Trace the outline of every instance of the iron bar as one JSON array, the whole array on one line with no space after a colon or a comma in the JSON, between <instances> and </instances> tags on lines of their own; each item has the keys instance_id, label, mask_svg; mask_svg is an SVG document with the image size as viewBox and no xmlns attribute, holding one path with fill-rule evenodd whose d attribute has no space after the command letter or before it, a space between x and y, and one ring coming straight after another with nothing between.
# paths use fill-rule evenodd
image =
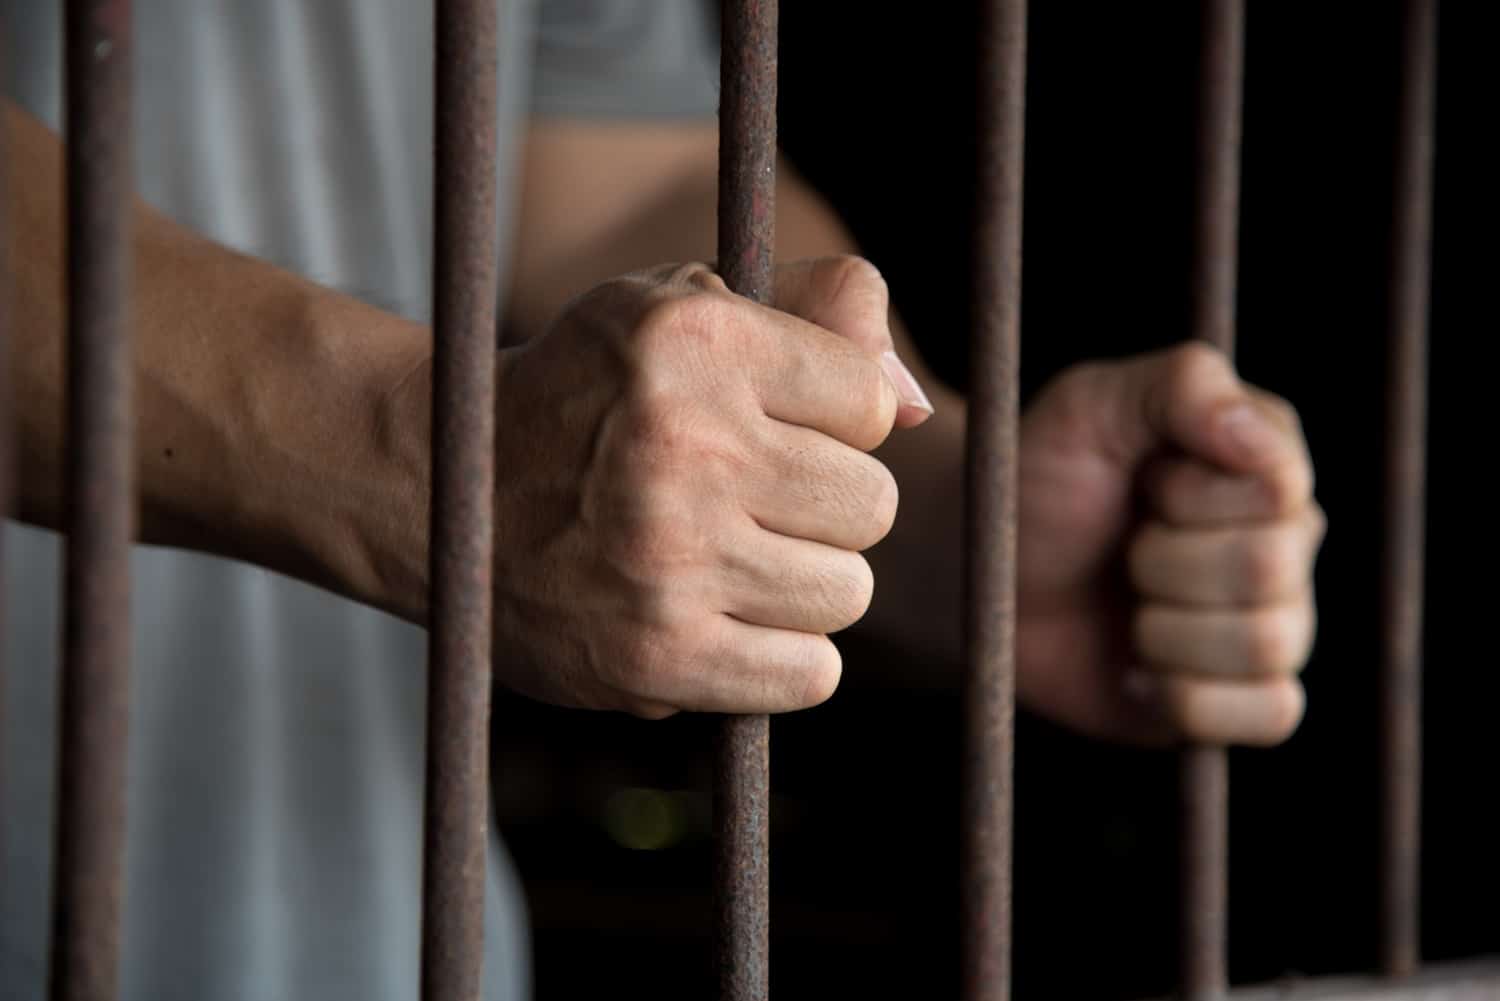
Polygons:
<instances>
[{"instance_id":1,"label":"iron bar","mask_svg":"<svg viewBox=\"0 0 1500 1001\"><path fill-rule=\"evenodd\" d=\"M962 887L962 988L965 1001L1006 1001L1010 996L1015 636L1021 262L1027 5L1024 0L992 0L981 5L979 34L974 331L971 348L966 470L966 656Z\"/></svg>"},{"instance_id":2,"label":"iron bar","mask_svg":"<svg viewBox=\"0 0 1500 1001\"><path fill-rule=\"evenodd\" d=\"M1431 245L1437 0L1406 0L1403 6L1400 85L1389 290L1389 341L1384 578L1381 757L1383 790L1381 868L1381 967L1389 976L1408 976L1420 963L1419 925L1421 647L1423 601L1427 399L1427 326Z\"/></svg>"},{"instance_id":3,"label":"iron bar","mask_svg":"<svg viewBox=\"0 0 1500 1001\"><path fill-rule=\"evenodd\" d=\"M764 304L772 294L777 150L776 128L778 0L725 0L721 14L721 83L718 224L718 259L720 272L730 290ZM715 749L715 944L720 998L724 1001L764 1001L769 991L769 720L766 715L728 716L721 721Z\"/></svg>"},{"instance_id":4,"label":"iron bar","mask_svg":"<svg viewBox=\"0 0 1500 1001\"><path fill-rule=\"evenodd\" d=\"M1192 333L1232 356L1234 350L1243 90L1244 0L1204 0L1202 14L1193 249ZM1227 990L1228 842L1228 761L1225 749L1217 747L1187 747L1181 754L1180 988L1183 996L1194 1001L1220 997Z\"/></svg>"},{"instance_id":5,"label":"iron bar","mask_svg":"<svg viewBox=\"0 0 1500 1001\"><path fill-rule=\"evenodd\" d=\"M53 1001L108 1001L117 991L125 832L125 788L131 635L129 597L133 502L132 358L130 320L132 173L132 12L129 0L68 0L66 16L67 353L66 571L60 718L60 763L50 990Z\"/></svg>"},{"instance_id":6,"label":"iron bar","mask_svg":"<svg viewBox=\"0 0 1500 1001\"><path fill-rule=\"evenodd\" d=\"M496 179L498 92L497 6L494 0L437 0L435 45L434 344L432 436L432 497L429 563L430 613L421 991L424 1001L471 1001L479 996L482 973L487 821L487 748L490 705L493 464L498 275L498 225Z\"/></svg>"}]
</instances>

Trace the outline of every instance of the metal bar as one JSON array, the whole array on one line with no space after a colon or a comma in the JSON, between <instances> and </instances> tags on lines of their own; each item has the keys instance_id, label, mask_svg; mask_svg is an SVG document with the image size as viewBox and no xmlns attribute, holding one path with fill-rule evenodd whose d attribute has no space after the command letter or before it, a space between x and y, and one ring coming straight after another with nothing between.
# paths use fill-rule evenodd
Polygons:
<instances>
[{"instance_id":1,"label":"metal bar","mask_svg":"<svg viewBox=\"0 0 1500 1001\"><path fill-rule=\"evenodd\" d=\"M1500 996L1500 960L1487 959L1428 966L1412 978L1396 981L1383 976L1336 977L1299 979L1232 990L1226 996L1226 1001L1491 1001Z\"/></svg>"},{"instance_id":2,"label":"metal bar","mask_svg":"<svg viewBox=\"0 0 1500 1001\"><path fill-rule=\"evenodd\" d=\"M721 14L721 77L718 242L718 266L730 290L759 302L769 302L772 293L777 149L776 129L778 0L725 0ZM724 717L715 747L715 944L720 998L724 1001L765 1001L769 987L769 718L763 715Z\"/></svg>"},{"instance_id":3,"label":"metal bar","mask_svg":"<svg viewBox=\"0 0 1500 1001\"><path fill-rule=\"evenodd\" d=\"M1193 260L1192 334L1232 355L1234 349L1243 86L1244 0L1204 0L1202 14ZM1227 990L1228 830L1228 760L1223 747L1189 747L1181 753L1180 990L1191 1001L1220 997Z\"/></svg>"},{"instance_id":4,"label":"metal bar","mask_svg":"<svg viewBox=\"0 0 1500 1001\"><path fill-rule=\"evenodd\" d=\"M432 438L432 497L429 564L430 614L421 990L424 1001L471 1001L479 996L482 966L487 820L487 746L490 705L493 464L498 275L498 227L496 177L498 93L497 3L493 0L437 0L435 44L434 344Z\"/></svg>"},{"instance_id":5,"label":"metal bar","mask_svg":"<svg viewBox=\"0 0 1500 1001\"><path fill-rule=\"evenodd\" d=\"M1014 662L1021 271L1027 6L1025 0L991 0L981 5L979 33L974 331L971 348L966 473L966 657L962 880L962 988L965 1001L1005 1001L1010 997L1014 706Z\"/></svg>"},{"instance_id":6,"label":"metal bar","mask_svg":"<svg viewBox=\"0 0 1500 1001\"><path fill-rule=\"evenodd\" d=\"M69 0L66 8L68 361L65 602L60 710L60 766L50 986L53 1001L105 1001L116 996L125 832L125 781L130 654L129 557L133 526L132 359L130 321L132 173L132 12L129 0Z\"/></svg>"},{"instance_id":7,"label":"metal bar","mask_svg":"<svg viewBox=\"0 0 1500 1001\"><path fill-rule=\"evenodd\" d=\"M1390 329L1388 387L1382 690L1381 771L1383 786L1381 869L1381 968L1391 976L1413 974L1420 961L1419 925L1421 644L1423 608L1427 398L1427 333L1432 219L1437 0L1405 0L1401 40L1402 79L1399 102L1389 292Z\"/></svg>"}]
</instances>

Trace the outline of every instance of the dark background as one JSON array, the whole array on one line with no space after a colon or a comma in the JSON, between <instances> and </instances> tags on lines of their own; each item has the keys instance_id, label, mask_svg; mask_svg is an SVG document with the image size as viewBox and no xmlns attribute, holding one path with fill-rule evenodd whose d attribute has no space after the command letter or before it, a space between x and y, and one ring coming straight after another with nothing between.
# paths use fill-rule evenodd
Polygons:
<instances>
[{"instance_id":1,"label":"dark background","mask_svg":"<svg viewBox=\"0 0 1500 1001\"><path fill-rule=\"evenodd\" d=\"M1236 982L1374 967L1376 934L1377 754L1375 705L1378 650L1384 316L1398 20L1394 2L1250 4L1239 325L1243 374L1296 402L1303 414L1331 527L1319 570L1320 642L1306 677L1310 715L1285 748L1233 753L1231 961ZM1023 379L1027 395L1072 361L1146 350L1186 336L1196 3L1032 3L1025 220ZM891 653L849 641L845 687L829 705L773 723L773 989L778 998L956 996L959 707L954 693L930 686L896 689L860 680L902 669ZM1478 3L1447 3L1442 28L1432 363L1424 843L1424 947L1430 960L1500 950L1500 865L1495 858L1495 665L1487 617L1493 571L1487 489L1493 428L1488 369L1477 353L1496 331L1470 276L1494 264L1492 244L1458 235L1488 204L1473 162L1495 126L1493 68L1479 53ZM659 722L562 712L511 699L498 705L500 822L527 882L534 922L538 997L711 997L708 719ZM782 143L788 155L832 198L891 282L897 304L940 374L961 386L965 373L973 113L970 5L787 3L782 11ZM1017 740L1015 979L1018 998L1132 998L1169 992L1175 967L1175 770L1170 756L1084 742L1023 714Z\"/></svg>"}]
</instances>

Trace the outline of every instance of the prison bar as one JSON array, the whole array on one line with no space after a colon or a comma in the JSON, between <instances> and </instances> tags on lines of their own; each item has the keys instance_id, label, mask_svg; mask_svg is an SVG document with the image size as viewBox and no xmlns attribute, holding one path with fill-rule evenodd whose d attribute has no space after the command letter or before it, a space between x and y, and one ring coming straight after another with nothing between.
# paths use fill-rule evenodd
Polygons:
<instances>
[{"instance_id":1,"label":"prison bar","mask_svg":"<svg viewBox=\"0 0 1500 1001\"><path fill-rule=\"evenodd\" d=\"M1231 355L1234 351L1243 84L1244 0L1204 0L1202 15L1193 245L1192 334ZM1228 826L1228 758L1224 748L1199 746L1181 752L1180 909L1180 989L1184 998L1197 1001L1220 997L1227 990Z\"/></svg>"},{"instance_id":2,"label":"prison bar","mask_svg":"<svg viewBox=\"0 0 1500 1001\"><path fill-rule=\"evenodd\" d=\"M125 781L130 639L129 595L133 502L132 359L129 314L133 134L131 111L132 57L130 0L69 0L66 11L67 363L66 561L60 732L60 760L50 992L54 1001L106 1001L116 994L125 829Z\"/></svg>"},{"instance_id":3,"label":"prison bar","mask_svg":"<svg viewBox=\"0 0 1500 1001\"><path fill-rule=\"evenodd\" d=\"M434 332L431 523L430 527L427 746L420 990L424 1001L471 1001L479 996L482 965L487 816L487 757L491 675L491 602L495 377L498 280L497 140L498 90L497 5L494 0L437 0L435 5Z\"/></svg>"},{"instance_id":4,"label":"prison bar","mask_svg":"<svg viewBox=\"0 0 1500 1001\"><path fill-rule=\"evenodd\" d=\"M962 891L962 990L965 1001L1006 1001L1010 996L1014 706L1015 570L1016 565L1021 265L1027 5L1024 0L991 0L980 5L978 70L974 312L966 441L965 643L966 651Z\"/></svg>"},{"instance_id":5,"label":"prison bar","mask_svg":"<svg viewBox=\"0 0 1500 1001\"><path fill-rule=\"evenodd\" d=\"M721 79L717 266L730 290L758 302L769 302L772 295L777 144L776 128L778 0L724 0L721 17ZM715 917L715 952L720 998L724 1001L764 1001L769 991L769 719L766 715L725 716L715 740L714 810L716 837L714 869Z\"/></svg>"},{"instance_id":6,"label":"prison bar","mask_svg":"<svg viewBox=\"0 0 1500 1001\"><path fill-rule=\"evenodd\" d=\"M1381 849L1381 967L1389 976L1410 976L1420 963L1419 923L1421 646L1424 560L1427 394L1427 326L1431 245L1437 0L1405 0L1401 28L1401 79L1398 105L1389 294L1390 331L1387 394L1381 756L1383 791Z\"/></svg>"}]
</instances>

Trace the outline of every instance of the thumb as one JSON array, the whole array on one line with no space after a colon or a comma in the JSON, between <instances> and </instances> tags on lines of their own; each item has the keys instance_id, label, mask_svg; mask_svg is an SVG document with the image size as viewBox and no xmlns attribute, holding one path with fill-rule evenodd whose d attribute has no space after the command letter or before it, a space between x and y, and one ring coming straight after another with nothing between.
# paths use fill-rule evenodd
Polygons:
<instances>
[{"instance_id":1,"label":"thumb","mask_svg":"<svg viewBox=\"0 0 1500 1001\"><path fill-rule=\"evenodd\" d=\"M930 417L933 407L914 376L895 354L890 324L889 288L877 268L865 259L850 254L800 260L777 268L773 306L840 336L879 360L901 403L895 421L897 427L912 427Z\"/></svg>"},{"instance_id":2,"label":"thumb","mask_svg":"<svg viewBox=\"0 0 1500 1001\"><path fill-rule=\"evenodd\" d=\"M1100 382L1090 390L1103 400L1100 431L1121 463L1133 468L1166 446L1235 474L1258 474L1274 468L1290 458L1296 443L1279 426L1280 420L1262 394L1242 383L1225 354L1197 341L1160 352L1098 367L1093 376Z\"/></svg>"}]
</instances>

